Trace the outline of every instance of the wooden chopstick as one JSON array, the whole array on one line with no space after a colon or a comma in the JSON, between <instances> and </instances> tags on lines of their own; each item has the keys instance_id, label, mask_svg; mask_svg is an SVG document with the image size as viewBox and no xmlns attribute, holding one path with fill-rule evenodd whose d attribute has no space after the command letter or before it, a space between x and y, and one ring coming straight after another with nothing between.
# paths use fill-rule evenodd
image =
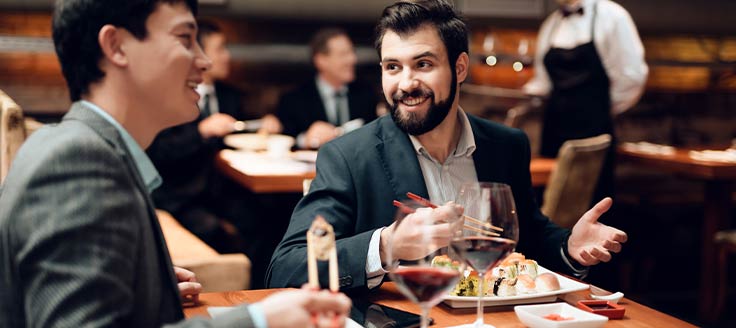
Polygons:
<instances>
[{"instance_id":1,"label":"wooden chopstick","mask_svg":"<svg viewBox=\"0 0 736 328\"><path fill-rule=\"evenodd\" d=\"M328 270L329 268L329 289L333 292L339 292L338 268L335 237L333 228L322 216L318 215L313 222L310 228L307 232L308 280L308 285L315 290L320 288L318 273L317 260L325 260L329 261ZM314 233L318 230L321 231L321 234Z\"/></svg>"},{"instance_id":2,"label":"wooden chopstick","mask_svg":"<svg viewBox=\"0 0 736 328\"><path fill-rule=\"evenodd\" d=\"M498 233L481 229L480 228L464 224L463 227L465 229L482 233L489 236L495 237L499 237L500 235ZM393 204L393 205L398 208L405 214L410 214L415 212L415 210L408 206L407 206L399 201L395 200L394 199ZM467 216L463 217L467 218Z\"/></svg>"},{"instance_id":3,"label":"wooden chopstick","mask_svg":"<svg viewBox=\"0 0 736 328\"><path fill-rule=\"evenodd\" d=\"M486 228L498 231L503 233L503 229L486 222L481 221L472 217L465 215L462 216L468 221ZM426 199L416 194L407 191L407 196L411 199L416 201L427 207L436 208L437 206Z\"/></svg>"}]
</instances>

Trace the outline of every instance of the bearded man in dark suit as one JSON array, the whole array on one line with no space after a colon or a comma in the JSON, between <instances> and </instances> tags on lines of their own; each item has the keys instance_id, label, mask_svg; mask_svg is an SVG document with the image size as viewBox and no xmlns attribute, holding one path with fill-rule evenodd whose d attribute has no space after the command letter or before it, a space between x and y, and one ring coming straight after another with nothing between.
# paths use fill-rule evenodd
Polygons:
<instances>
[{"instance_id":1,"label":"bearded man in dark suit","mask_svg":"<svg viewBox=\"0 0 736 328\"><path fill-rule=\"evenodd\" d=\"M401 1L386 8L378 24L376 45L381 61L383 90L392 115L382 117L360 129L325 145L320 149L317 161L317 175L308 193L300 202L294 212L287 232L272 258L266 282L272 287L297 286L306 280L305 232L316 215L321 215L333 225L337 240L341 289L346 290L363 290L378 287L393 263L387 263L388 246L400 260L417 259L427 254L410 254L387 242L395 227L393 200L404 198L407 192L414 192L439 205L454 200L455 193L464 182L477 181L501 182L511 186L519 216L520 238L517 249L551 269L581 277L587 273L587 266L611 259L611 252L619 252L627 237L624 232L597 222L598 218L611 207L612 199L605 198L583 216L571 231L557 226L541 213L533 197L529 167L531 150L525 133L465 113L459 105L459 86L468 76L469 64L467 31L465 24L455 13L451 4L444 0L418 0L413 2ZM393 234L393 240L409 237ZM438 235L431 238L450 238Z\"/></svg>"}]
</instances>

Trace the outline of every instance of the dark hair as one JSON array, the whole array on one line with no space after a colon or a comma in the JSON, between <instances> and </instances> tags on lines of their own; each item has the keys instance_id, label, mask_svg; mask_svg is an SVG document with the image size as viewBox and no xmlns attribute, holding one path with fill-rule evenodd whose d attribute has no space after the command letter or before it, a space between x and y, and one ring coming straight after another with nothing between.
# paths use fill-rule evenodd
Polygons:
<instances>
[{"instance_id":1,"label":"dark hair","mask_svg":"<svg viewBox=\"0 0 736 328\"><path fill-rule=\"evenodd\" d=\"M376 27L375 47L380 58L381 54L382 38L389 29L403 37L414 32L425 24L429 24L435 27L446 48L450 65L454 71L456 61L462 52L469 53L468 40L468 29L461 16L455 13L453 5L445 0L418 0L412 1L407 0L398 2L385 8Z\"/></svg>"},{"instance_id":2,"label":"dark hair","mask_svg":"<svg viewBox=\"0 0 736 328\"><path fill-rule=\"evenodd\" d=\"M204 42L203 44L204 39L212 35L213 34L217 34L222 33L222 30L219 25L218 25L212 21L206 20L198 20L198 29L197 40L200 45L204 48Z\"/></svg>"},{"instance_id":3,"label":"dark hair","mask_svg":"<svg viewBox=\"0 0 736 328\"><path fill-rule=\"evenodd\" d=\"M185 3L195 16L197 11L197 0L57 0L52 22L52 31L55 48L65 78L69 89L71 100L76 101L80 99L82 95L88 93L90 84L98 81L104 77L104 73L99 66L99 61L102 57L102 51L98 42L98 34L102 27L108 24L125 29L137 38L142 40L147 37L146 21L160 3Z\"/></svg>"},{"instance_id":4,"label":"dark hair","mask_svg":"<svg viewBox=\"0 0 736 328\"><path fill-rule=\"evenodd\" d=\"M315 33L310 41L310 58L314 58L318 54L327 54L329 50L327 44L330 40L338 36L344 36L348 37L347 32L343 29L336 27L330 27L326 28L322 28Z\"/></svg>"}]
</instances>

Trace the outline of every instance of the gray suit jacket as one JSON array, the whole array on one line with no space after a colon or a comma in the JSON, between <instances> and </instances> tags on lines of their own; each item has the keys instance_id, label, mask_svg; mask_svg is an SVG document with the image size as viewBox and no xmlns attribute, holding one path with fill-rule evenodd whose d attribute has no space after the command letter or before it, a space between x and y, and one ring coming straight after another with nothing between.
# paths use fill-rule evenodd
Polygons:
<instances>
[{"instance_id":1,"label":"gray suit jacket","mask_svg":"<svg viewBox=\"0 0 736 328\"><path fill-rule=\"evenodd\" d=\"M184 321L176 280L166 245L149 196L131 157L117 130L100 116L80 103L75 103L60 124L37 131L22 146L0 191L0 327L37 326L59 326L66 327L91 326L155 327L170 324L186 326L253 326L246 310L235 311L218 321L200 319Z\"/></svg>"}]
</instances>

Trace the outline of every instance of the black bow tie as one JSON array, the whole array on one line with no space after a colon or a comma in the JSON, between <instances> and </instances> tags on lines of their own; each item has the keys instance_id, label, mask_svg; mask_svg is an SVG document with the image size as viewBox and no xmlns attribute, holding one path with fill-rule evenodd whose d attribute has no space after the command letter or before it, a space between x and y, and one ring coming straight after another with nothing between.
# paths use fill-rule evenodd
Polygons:
<instances>
[{"instance_id":1,"label":"black bow tie","mask_svg":"<svg viewBox=\"0 0 736 328\"><path fill-rule=\"evenodd\" d=\"M583 7L579 7L576 9L571 9L573 10L563 7L560 9L562 14L565 18L571 15L573 15L577 14L582 16L584 12Z\"/></svg>"}]
</instances>

